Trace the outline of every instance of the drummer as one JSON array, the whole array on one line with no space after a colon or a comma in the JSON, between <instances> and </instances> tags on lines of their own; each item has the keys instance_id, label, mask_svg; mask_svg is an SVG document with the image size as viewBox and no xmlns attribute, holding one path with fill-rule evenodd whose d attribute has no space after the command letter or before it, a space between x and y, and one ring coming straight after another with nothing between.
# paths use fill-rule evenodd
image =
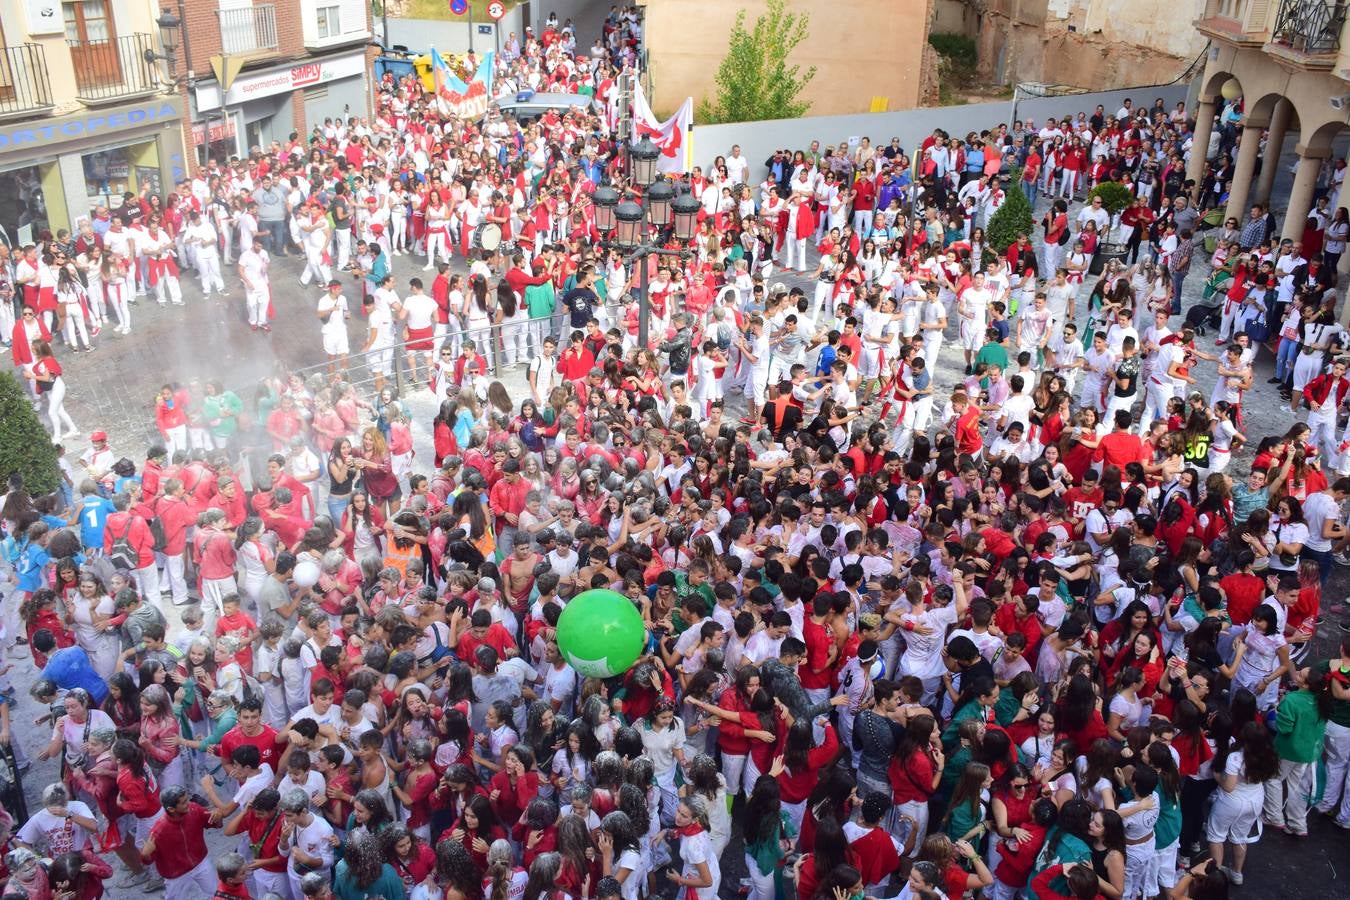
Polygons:
<instances>
[{"instance_id":1,"label":"drummer","mask_svg":"<svg viewBox=\"0 0 1350 900\"><path fill-rule=\"evenodd\" d=\"M500 191L494 191L491 195L488 206L484 213L484 221L489 224L497 226L500 232L499 241L505 243L513 242L514 238L511 221L512 215L511 205Z\"/></svg>"}]
</instances>

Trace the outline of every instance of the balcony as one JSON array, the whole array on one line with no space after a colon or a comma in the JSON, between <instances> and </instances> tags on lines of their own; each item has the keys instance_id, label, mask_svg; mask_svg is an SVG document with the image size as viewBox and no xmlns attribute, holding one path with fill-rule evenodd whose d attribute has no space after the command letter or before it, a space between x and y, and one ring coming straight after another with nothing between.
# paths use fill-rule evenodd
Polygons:
<instances>
[{"instance_id":1,"label":"balcony","mask_svg":"<svg viewBox=\"0 0 1350 900\"><path fill-rule=\"evenodd\" d=\"M1346 0L1281 0L1270 40L1264 47L1268 53L1306 70L1315 71L1330 70L1334 65L1341 46L1341 34L1346 22Z\"/></svg>"},{"instance_id":2,"label":"balcony","mask_svg":"<svg viewBox=\"0 0 1350 900\"><path fill-rule=\"evenodd\" d=\"M1207 0L1201 16L1195 23L1197 30L1209 37L1233 46L1254 48L1262 46L1269 38L1269 14L1271 6L1278 0Z\"/></svg>"},{"instance_id":3,"label":"balcony","mask_svg":"<svg viewBox=\"0 0 1350 900\"><path fill-rule=\"evenodd\" d=\"M82 41L67 40L77 86L76 96L87 105L95 106L150 95L157 90L157 78L153 67L146 59L146 52L154 50L153 38L148 34L135 33L111 39Z\"/></svg>"},{"instance_id":4,"label":"balcony","mask_svg":"<svg viewBox=\"0 0 1350 900\"><path fill-rule=\"evenodd\" d=\"M54 107L43 46L33 43L11 46L0 46L0 120L41 115L51 111Z\"/></svg>"},{"instance_id":5,"label":"balcony","mask_svg":"<svg viewBox=\"0 0 1350 900\"><path fill-rule=\"evenodd\" d=\"M218 10L222 53L226 55L237 55L246 56L271 54L278 50L278 36L274 4L269 3L239 8Z\"/></svg>"}]
</instances>

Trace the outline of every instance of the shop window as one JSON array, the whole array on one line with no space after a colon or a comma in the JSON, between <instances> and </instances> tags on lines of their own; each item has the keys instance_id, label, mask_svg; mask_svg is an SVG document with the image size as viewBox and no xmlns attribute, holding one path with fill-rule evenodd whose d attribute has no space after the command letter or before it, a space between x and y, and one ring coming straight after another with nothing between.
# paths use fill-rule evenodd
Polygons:
<instances>
[{"instance_id":1,"label":"shop window","mask_svg":"<svg viewBox=\"0 0 1350 900\"><path fill-rule=\"evenodd\" d=\"M45 164L0 172L0 240L14 247L35 242L41 233L52 228L48 216L49 202L44 189L44 169L55 169L55 164Z\"/></svg>"},{"instance_id":2,"label":"shop window","mask_svg":"<svg viewBox=\"0 0 1350 900\"><path fill-rule=\"evenodd\" d=\"M340 7L336 5L322 6L317 9L317 35L319 39L335 38L342 34Z\"/></svg>"}]
</instances>

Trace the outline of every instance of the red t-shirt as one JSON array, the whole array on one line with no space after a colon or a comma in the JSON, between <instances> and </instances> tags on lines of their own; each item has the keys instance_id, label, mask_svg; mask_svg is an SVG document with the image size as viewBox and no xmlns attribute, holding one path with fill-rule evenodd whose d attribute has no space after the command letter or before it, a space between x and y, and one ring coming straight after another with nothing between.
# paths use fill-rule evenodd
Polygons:
<instances>
[{"instance_id":1,"label":"red t-shirt","mask_svg":"<svg viewBox=\"0 0 1350 900\"><path fill-rule=\"evenodd\" d=\"M955 437L958 454L977 455L982 448L982 438L979 427L979 416L980 412L977 406L970 404L957 420L955 431Z\"/></svg>"},{"instance_id":2,"label":"red t-shirt","mask_svg":"<svg viewBox=\"0 0 1350 900\"><path fill-rule=\"evenodd\" d=\"M234 749L241 746L250 745L257 747L259 751L261 764L270 766L275 773L281 750L277 742L277 733L270 725L262 724L260 733L255 736L246 736L238 726L231 729L224 735L218 745L217 754L221 759L228 762Z\"/></svg>"},{"instance_id":3,"label":"red t-shirt","mask_svg":"<svg viewBox=\"0 0 1350 900\"><path fill-rule=\"evenodd\" d=\"M799 668L799 676L802 687L808 690L829 689L831 682L831 674L830 667L825 665L831 645L831 641L824 625L814 622L808 617L803 623L803 638L806 645L806 655L805 664ZM814 670L824 667L822 672Z\"/></svg>"}]
</instances>

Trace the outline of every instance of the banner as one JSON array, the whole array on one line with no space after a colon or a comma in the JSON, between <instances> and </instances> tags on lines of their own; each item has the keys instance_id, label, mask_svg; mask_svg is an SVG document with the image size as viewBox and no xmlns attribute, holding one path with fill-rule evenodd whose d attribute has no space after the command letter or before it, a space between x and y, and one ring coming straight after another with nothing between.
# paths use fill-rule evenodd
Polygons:
<instances>
[{"instance_id":1,"label":"banner","mask_svg":"<svg viewBox=\"0 0 1350 900\"><path fill-rule=\"evenodd\" d=\"M635 84L633 104L634 143L644 136L650 137L661 149L661 155L657 161L657 171L664 173L689 173L692 169L692 145L691 134L693 114L693 104L691 96L685 101L669 120L663 123L657 121L639 84Z\"/></svg>"},{"instance_id":2,"label":"banner","mask_svg":"<svg viewBox=\"0 0 1350 900\"><path fill-rule=\"evenodd\" d=\"M494 54L490 52L485 55L471 81L467 85L456 76L442 56L432 48L430 53L433 63L433 78L437 109L442 115L468 119L478 118L486 113L492 97Z\"/></svg>"}]
</instances>

